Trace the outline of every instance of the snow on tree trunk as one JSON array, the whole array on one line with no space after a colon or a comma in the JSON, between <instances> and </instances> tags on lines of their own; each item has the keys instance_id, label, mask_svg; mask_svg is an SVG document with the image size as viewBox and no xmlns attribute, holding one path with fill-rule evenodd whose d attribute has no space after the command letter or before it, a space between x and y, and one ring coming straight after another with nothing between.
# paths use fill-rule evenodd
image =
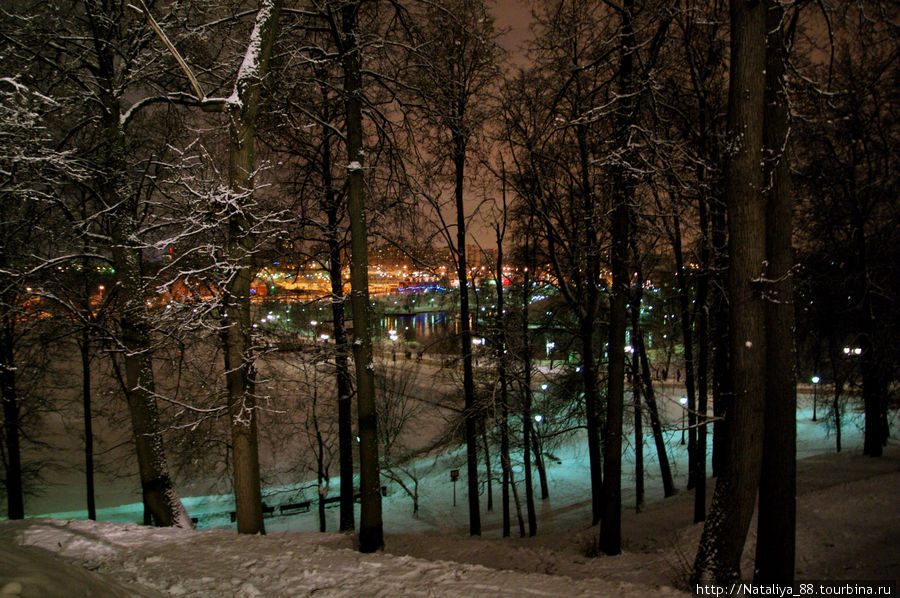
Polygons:
<instances>
[{"instance_id":1,"label":"snow on tree trunk","mask_svg":"<svg viewBox=\"0 0 900 598\"><path fill-rule=\"evenodd\" d=\"M766 473L760 480L755 582L789 584L794 581L796 530L796 389L793 286L792 219L793 199L788 150L788 107L784 81L786 52L782 5L770 0L767 5L768 46L767 51L764 140L766 156L767 193L766 204L766 251L768 260L766 317L766 383L763 455L762 470Z\"/></svg>"},{"instance_id":2,"label":"snow on tree trunk","mask_svg":"<svg viewBox=\"0 0 900 598\"><path fill-rule=\"evenodd\" d=\"M253 380L255 359L251 341L250 284L255 273L253 269L256 240L248 213L253 202L253 187L255 124L260 105L262 81L266 74L278 26L281 2L277 0L265 0L260 3L246 52L238 73L232 95L224 103L229 126L229 160L227 200L231 214L227 224L226 247L229 275L225 285L223 339L229 419L232 441L233 487L235 495L237 529L239 533L264 533L259 468L256 396Z\"/></svg>"}]
</instances>

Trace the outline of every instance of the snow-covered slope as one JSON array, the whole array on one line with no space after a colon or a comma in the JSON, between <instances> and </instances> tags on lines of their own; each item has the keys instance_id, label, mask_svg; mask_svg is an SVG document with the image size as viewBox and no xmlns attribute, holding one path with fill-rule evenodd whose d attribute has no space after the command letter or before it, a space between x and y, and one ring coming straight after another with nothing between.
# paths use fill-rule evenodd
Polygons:
<instances>
[{"instance_id":1,"label":"snow-covered slope","mask_svg":"<svg viewBox=\"0 0 900 598\"><path fill-rule=\"evenodd\" d=\"M374 597L421 596L460 597L499 596L632 597L689 595L673 588L682 583L703 524L690 523L691 497L687 493L649 505L643 513L625 513L626 551L619 557L587 558L581 551L597 531L591 528L549 531L534 538L471 538L459 533L407 533L387 536L387 553L363 555L353 550L354 536L334 533L289 532L245 537L224 529L200 531L148 528L133 524L76 520L33 519L0 523L0 596L74 597L179 596L220 598L234 596L321 596ZM854 454L824 455L800 462L798 524L797 574L799 579L898 579L900 569L900 449L891 445L880 460ZM745 557L747 567L752 561L754 536L751 532Z\"/></svg>"}]
</instances>

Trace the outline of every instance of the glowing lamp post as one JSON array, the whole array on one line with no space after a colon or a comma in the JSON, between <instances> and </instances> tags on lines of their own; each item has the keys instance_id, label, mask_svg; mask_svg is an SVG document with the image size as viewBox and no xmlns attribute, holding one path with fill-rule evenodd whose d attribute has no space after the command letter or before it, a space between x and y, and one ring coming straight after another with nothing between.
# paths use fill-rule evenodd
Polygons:
<instances>
[{"instance_id":1,"label":"glowing lamp post","mask_svg":"<svg viewBox=\"0 0 900 598\"><path fill-rule=\"evenodd\" d=\"M685 424L686 406L688 401L687 397L681 396L679 402L682 407L682 413L681 436L681 444L684 445L685 443Z\"/></svg>"},{"instance_id":2,"label":"glowing lamp post","mask_svg":"<svg viewBox=\"0 0 900 598\"><path fill-rule=\"evenodd\" d=\"M810 379L814 386L814 408L813 412L812 421L816 421L817 419L816 411L817 401L817 387L820 381L820 376L815 375Z\"/></svg>"}]
</instances>

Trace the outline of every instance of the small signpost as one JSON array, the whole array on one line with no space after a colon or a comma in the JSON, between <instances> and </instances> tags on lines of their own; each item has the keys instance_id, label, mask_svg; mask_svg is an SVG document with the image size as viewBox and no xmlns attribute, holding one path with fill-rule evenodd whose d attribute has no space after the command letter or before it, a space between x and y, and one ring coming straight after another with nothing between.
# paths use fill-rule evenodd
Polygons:
<instances>
[{"instance_id":1,"label":"small signpost","mask_svg":"<svg viewBox=\"0 0 900 598\"><path fill-rule=\"evenodd\" d=\"M450 470L450 477L453 484L453 506L456 507L456 483L459 478L459 469Z\"/></svg>"}]
</instances>

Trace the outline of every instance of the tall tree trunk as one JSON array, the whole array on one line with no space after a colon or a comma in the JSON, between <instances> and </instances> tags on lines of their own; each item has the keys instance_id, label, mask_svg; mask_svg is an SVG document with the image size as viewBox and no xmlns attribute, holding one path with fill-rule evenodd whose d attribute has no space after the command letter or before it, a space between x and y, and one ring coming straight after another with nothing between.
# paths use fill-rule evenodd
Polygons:
<instances>
[{"instance_id":1,"label":"tall tree trunk","mask_svg":"<svg viewBox=\"0 0 900 598\"><path fill-rule=\"evenodd\" d=\"M136 235L137 201L133 197L121 202L121 213L116 216L112 233L113 263L118 276L117 299L120 334L119 342L124 364L123 389L128 404L144 502L157 526L192 527L190 519L175 491L169 472L160 427L158 409L154 393L154 380L150 350L150 338L144 299L144 287L141 270L142 251L133 245ZM110 198L116 197L113 187L108 190Z\"/></svg>"},{"instance_id":2,"label":"tall tree trunk","mask_svg":"<svg viewBox=\"0 0 900 598\"><path fill-rule=\"evenodd\" d=\"M624 407L625 342L627 322L627 306L630 283L627 267L628 245L630 222L630 204L634 196L634 182L625 165L618 165L613 174L616 189L613 193L610 270L612 275L609 324L607 405L604 438L603 513L599 542L600 548L608 555L618 555L621 551L621 456ZM616 140L618 149L627 154L636 103L634 96L634 53L636 40L633 26L634 0L624 0L621 7L619 85L621 97L616 118Z\"/></svg>"},{"instance_id":3,"label":"tall tree trunk","mask_svg":"<svg viewBox=\"0 0 900 598\"><path fill-rule=\"evenodd\" d=\"M507 402L508 398L507 383L504 375L501 378L501 409L500 424L501 446L501 466L502 470L501 487L502 519L503 537L510 537L510 485L512 481L511 472L511 465L509 451L509 440L508 419L509 415Z\"/></svg>"},{"instance_id":4,"label":"tall tree trunk","mask_svg":"<svg viewBox=\"0 0 900 598\"><path fill-rule=\"evenodd\" d=\"M728 329L731 309L727 294L729 262L727 220L725 216L724 203L718 198L713 198L710 208L710 224L712 244L712 286L714 290L710 303L710 311L712 318L710 329L710 343L713 353L713 378L712 382L713 402L713 441L712 476L718 476L728 455L725 443L725 415L733 399L731 372L728 340L730 336Z\"/></svg>"},{"instance_id":5,"label":"tall tree trunk","mask_svg":"<svg viewBox=\"0 0 900 598\"><path fill-rule=\"evenodd\" d=\"M676 266L676 277L679 289L678 296L680 319L684 351L685 383L687 397L688 427L688 460L689 476L687 488L692 490L696 483L695 477L697 468L696 461L698 457L696 448L696 414L697 410L695 384L694 343L694 336L693 329L694 315L690 307L690 286L684 261L680 228L680 223L675 216L672 231L672 243Z\"/></svg>"},{"instance_id":6,"label":"tall tree trunk","mask_svg":"<svg viewBox=\"0 0 900 598\"><path fill-rule=\"evenodd\" d=\"M108 14L99 14L100 6L84 5L89 14L97 60L97 78L101 86L99 94L103 109L101 125L104 145L103 172L98 174L99 197L110 209L110 231L112 262L117 275L117 312L120 335L118 342L124 365L123 388L129 408L144 503L156 524L162 526L192 527L190 519L174 488L169 472L159 421L158 407L154 394L154 378L150 351L151 343L144 296L143 261L142 251L138 243L139 234L140 202L134 191L126 188L123 177L127 171L125 132L122 127L121 108L118 92L120 75L112 48L118 35L115 19Z\"/></svg>"},{"instance_id":7,"label":"tall tree trunk","mask_svg":"<svg viewBox=\"0 0 900 598\"><path fill-rule=\"evenodd\" d=\"M160 427L158 409L154 393L154 382L151 359L148 352L150 343L146 327L142 289L139 270L135 269L129 272L129 265L138 265L140 251L134 248L128 248L116 252L129 255L125 260L115 260L116 270L120 275L119 301L123 304L120 309L121 344L124 355L124 381L139 469L143 500L156 525L163 526L192 527L189 517L175 491L168 469Z\"/></svg>"},{"instance_id":8,"label":"tall tree trunk","mask_svg":"<svg viewBox=\"0 0 900 598\"><path fill-rule=\"evenodd\" d=\"M665 497L673 496L676 492L670 466L657 405L655 398L655 394L649 362L646 351L646 345L639 324L634 331L633 343L641 364L641 371L643 378L643 384L644 394L649 414L658 459Z\"/></svg>"},{"instance_id":9,"label":"tall tree trunk","mask_svg":"<svg viewBox=\"0 0 900 598\"><path fill-rule=\"evenodd\" d=\"M709 339L709 278L710 280L709 222L705 198L701 197L699 203L701 230L700 272L697 284L697 332L696 336L698 343L697 376L697 448L698 457L695 461L695 476L694 513L693 519L695 524L706 519L706 493L707 447L708 430L706 425L708 401Z\"/></svg>"},{"instance_id":10,"label":"tall tree trunk","mask_svg":"<svg viewBox=\"0 0 900 598\"><path fill-rule=\"evenodd\" d=\"M604 493L603 482L603 459L601 451L601 435L602 419L600 411L600 391L598 379L598 366L594 345L595 326L597 318L599 296L596 284L590 282L582 285L584 297L570 303L575 303L575 307L578 312L579 334L582 357L582 382L583 386L587 428L587 439L591 486L592 525L596 525L603 516ZM580 188L585 214L589 214L595 210L595 195L591 181L591 159L589 151L589 133L586 125L580 123L575 127L580 163ZM594 281L600 276L599 251L588 250L586 269L588 281ZM588 231L586 245L593 248L598 244L595 231ZM554 252L553 241L551 236L549 251Z\"/></svg>"},{"instance_id":11,"label":"tall tree trunk","mask_svg":"<svg viewBox=\"0 0 900 598\"><path fill-rule=\"evenodd\" d=\"M325 445L318 420L317 409L318 398L317 389L314 388L312 398L312 422L316 439L316 448L315 450L317 469L318 509L319 531L323 533L327 531L327 521L325 507L325 499L327 498L329 481L327 472L324 461Z\"/></svg>"},{"instance_id":12,"label":"tall tree trunk","mask_svg":"<svg viewBox=\"0 0 900 598\"><path fill-rule=\"evenodd\" d=\"M835 434L836 452L840 453L842 449L842 429L841 406L841 399L846 379L840 370L840 365L841 355L838 349L838 344L833 331L829 333L828 352L832 370L833 391L832 404L832 414L834 422Z\"/></svg>"},{"instance_id":13,"label":"tall tree trunk","mask_svg":"<svg viewBox=\"0 0 900 598\"><path fill-rule=\"evenodd\" d=\"M710 330L710 342L713 353L713 381L712 385L714 422L713 435L712 476L718 476L727 458L727 453L724 418L733 398L731 373L730 369L729 326L731 306L726 293L729 265L727 253L727 224L723 201L715 197L710 206L713 282L714 293L711 299L710 311L712 315Z\"/></svg>"},{"instance_id":14,"label":"tall tree trunk","mask_svg":"<svg viewBox=\"0 0 900 598\"><path fill-rule=\"evenodd\" d=\"M632 370L633 390L634 428L635 474L635 511L639 513L643 510L645 501L644 478L643 441L643 427L641 401L641 377L639 373L638 355L634 352L631 366Z\"/></svg>"},{"instance_id":15,"label":"tall tree trunk","mask_svg":"<svg viewBox=\"0 0 900 598\"><path fill-rule=\"evenodd\" d=\"M232 470L238 532L251 534L264 533L259 469L257 420L256 405L252 377L252 365L253 359L250 335L251 323L249 299L252 270L252 247L247 246L247 222L232 224L229 245L226 250L233 256L243 251L247 253L237 261L236 270L226 287L225 310L225 323L222 331L231 442Z\"/></svg>"},{"instance_id":16,"label":"tall tree trunk","mask_svg":"<svg viewBox=\"0 0 900 598\"><path fill-rule=\"evenodd\" d=\"M601 420L599 405L599 397L597 361L594 351L594 319L583 315L579 320L579 334L582 356L582 365L581 370L584 393L588 440L588 451L590 468L591 484L592 525L596 525L602 518L603 496L603 472L600 436Z\"/></svg>"},{"instance_id":17,"label":"tall tree trunk","mask_svg":"<svg viewBox=\"0 0 900 598\"><path fill-rule=\"evenodd\" d=\"M734 149L726 165L726 191L731 268L729 272L731 352L734 398L726 417L726 437L728 457L718 478L709 517L706 521L695 562L692 582L710 578L722 585L740 578L740 558L755 505L761 470L766 349L765 304L760 287L760 278L765 276L766 245L762 163L763 119L766 55L766 3L731 0L731 70L729 87L728 135Z\"/></svg>"},{"instance_id":18,"label":"tall tree trunk","mask_svg":"<svg viewBox=\"0 0 900 598\"><path fill-rule=\"evenodd\" d=\"M509 409L508 384L506 366L506 324L503 285L503 265L504 261L503 244L503 236L498 225L496 232L497 244L496 279L497 299L496 307L497 329L498 339L496 352L497 366L497 374L500 385L500 415L499 422L501 467L502 471L501 488L502 515L503 537L510 537L510 498L509 491L512 478L511 473L509 438ZM505 173L503 183L504 203L505 208Z\"/></svg>"},{"instance_id":19,"label":"tall tree trunk","mask_svg":"<svg viewBox=\"0 0 900 598\"><path fill-rule=\"evenodd\" d=\"M607 404L603 450L603 513L600 536L600 547L608 556L621 553L621 454L623 421L626 309L629 280L626 264L628 217L624 198L620 198L613 211L612 290L610 301L610 327L608 350L608 379Z\"/></svg>"},{"instance_id":20,"label":"tall tree trunk","mask_svg":"<svg viewBox=\"0 0 900 598\"><path fill-rule=\"evenodd\" d=\"M794 582L796 510L796 388L793 285L792 281L793 257L791 248L792 226L792 192L788 158L788 105L784 87L784 75L787 50L782 21L784 10L781 4L773 0L766 0L768 40L766 70L764 145L768 190L766 202L766 255L768 263L768 301L765 305L766 342L764 431L762 469L766 474L760 479L756 556L754 581L759 583L788 585Z\"/></svg>"},{"instance_id":21,"label":"tall tree trunk","mask_svg":"<svg viewBox=\"0 0 900 598\"><path fill-rule=\"evenodd\" d=\"M82 372L82 396L84 436L85 479L86 483L86 502L89 520L96 520L96 506L95 501L92 414L91 372L90 367L90 331L86 321L82 328L82 336L79 348L81 356ZM86 300L89 295L85 294Z\"/></svg>"},{"instance_id":22,"label":"tall tree trunk","mask_svg":"<svg viewBox=\"0 0 900 598\"><path fill-rule=\"evenodd\" d=\"M522 360L523 376L521 388L523 395L522 424L523 456L524 477L528 526L528 536L535 536L537 527L532 475L531 435L532 421L532 357L531 338L529 328L529 311L528 307L530 299L530 273L533 269L534 260L529 259L529 268L525 273L523 284L522 302L523 316L523 355ZM529 258L532 258L534 254L529 254ZM528 253L528 245L525 252Z\"/></svg>"},{"instance_id":23,"label":"tall tree trunk","mask_svg":"<svg viewBox=\"0 0 900 598\"><path fill-rule=\"evenodd\" d=\"M235 494L237 529L239 533L265 533L262 509L258 447L258 422L254 382L254 360L251 337L250 290L256 241L251 222L246 213L252 211L242 209L229 217L226 251L232 271L225 287L223 342L232 444L233 485ZM266 76L278 25L281 4L280 0L261 0L250 42L236 80L233 97L238 101L226 101L225 113L229 123L229 166L228 175L229 191L234 201L246 207L252 203L255 156L255 125L260 106L262 80Z\"/></svg>"},{"instance_id":24,"label":"tall tree trunk","mask_svg":"<svg viewBox=\"0 0 900 598\"><path fill-rule=\"evenodd\" d=\"M326 233L329 253L328 268L331 290L331 307L335 348L335 373L338 402L338 430L340 477L340 500L339 531L349 531L355 529L353 468L352 419L352 387L349 368L349 357L350 351L347 332L344 323L345 312L344 306L342 245L340 241L338 196L335 192L332 177L331 133L325 129L322 149L323 177L325 192L325 209L328 227ZM327 90L323 89L323 96L327 95Z\"/></svg>"},{"instance_id":25,"label":"tall tree trunk","mask_svg":"<svg viewBox=\"0 0 900 598\"><path fill-rule=\"evenodd\" d=\"M21 459L20 430L20 408L16 386L16 371L14 346L15 338L15 315L10 313L9 308L13 303L12 293L8 293L4 299L2 325L3 323L0 373L0 384L2 384L2 395L4 426L4 445L6 473L5 485L7 497L7 516L11 520L24 518L24 500L23 471Z\"/></svg>"},{"instance_id":26,"label":"tall tree trunk","mask_svg":"<svg viewBox=\"0 0 900 598\"><path fill-rule=\"evenodd\" d=\"M537 430L535 426L532 426L534 453L534 461L538 470L539 478L539 482L541 490L541 499L546 501L549 497L549 489L545 465L542 438Z\"/></svg>"},{"instance_id":27,"label":"tall tree trunk","mask_svg":"<svg viewBox=\"0 0 900 598\"><path fill-rule=\"evenodd\" d=\"M879 335L878 329L879 325L875 315L872 283L870 275L868 242L865 230L864 217L858 205L853 209L854 244L858 269L864 276L860 314L860 334L858 340L859 347L862 351L859 357L862 381L862 395L864 410L864 421L863 454L872 457L880 457L883 453L883 445L887 442L888 430L886 425L887 393L887 385L882 370L885 357L881 355L881 348L877 339Z\"/></svg>"},{"instance_id":28,"label":"tall tree trunk","mask_svg":"<svg viewBox=\"0 0 900 598\"><path fill-rule=\"evenodd\" d=\"M485 454L486 479L487 501L487 510L492 512L493 508L492 475L491 470L490 449L486 427L483 417L480 422L480 428Z\"/></svg>"},{"instance_id":29,"label":"tall tree trunk","mask_svg":"<svg viewBox=\"0 0 900 598\"><path fill-rule=\"evenodd\" d=\"M512 468L510 466L509 470L510 486L512 491L516 512L520 535L520 537L526 537L525 525L525 521L522 513L521 504Z\"/></svg>"},{"instance_id":30,"label":"tall tree trunk","mask_svg":"<svg viewBox=\"0 0 900 598\"><path fill-rule=\"evenodd\" d=\"M374 369L369 311L367 228L363 165L364 159L362 116L362 92L361 51L356 40L359 34L357 19L360 2L351 2L342 7L341 36L342 58L348 161L347 191L351 238L351 301L355 339L353 346L357 385L357 405L358 421L361 505L359 539L361 552L373 552L384 547L375 398Z\"/></svg>"},{"instance_id":31,"label":"tall tree trunk","mask_svg":"<svg viewBox=\"0 0 900 598\"><path fill-rule=\"evenodd\" d=\"M460 339L463 370L463 384L465 415L465 432L467 452L467 480L470 535L481 535L479 495L477 447L477 423L479 416L475 405L474 382L472 363L472 337L470 327L470 319L466 247L466 230L464 194L465 142L460 136L452 140L455 148L454 158L455 180L455 199L457 230L457 270L460 298Z\"/></svg>"}]
</instances>

